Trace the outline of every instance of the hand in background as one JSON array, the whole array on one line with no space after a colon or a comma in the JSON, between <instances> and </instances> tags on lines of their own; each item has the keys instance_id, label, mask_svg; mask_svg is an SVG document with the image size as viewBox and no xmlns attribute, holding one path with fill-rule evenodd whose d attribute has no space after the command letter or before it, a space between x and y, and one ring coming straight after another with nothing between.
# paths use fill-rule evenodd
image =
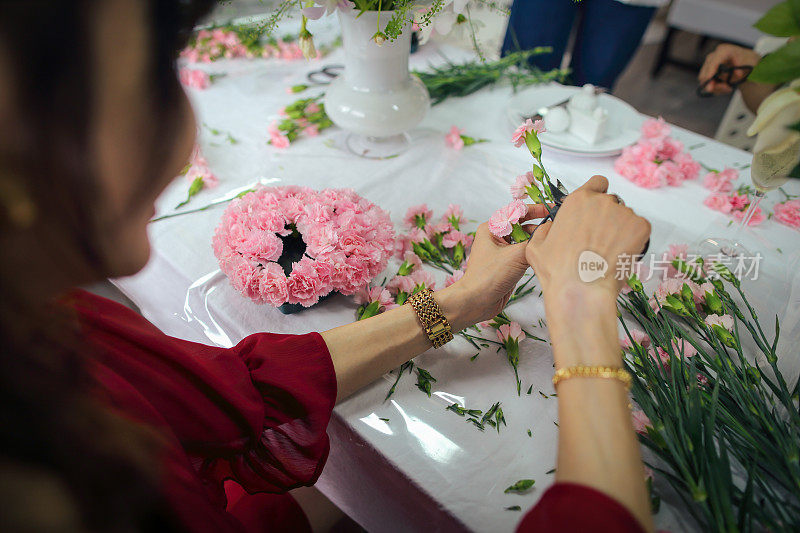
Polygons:
<instances>
[{"instance_id":1,"label":"hand in background","mask_svg":"<svg viewBox=\"0 0 800 533\"><path fill-rule=\"evenodd\" d=\"M720 65L727 65L732 67L747 66L755 66L761 58L754 50L730 44L724 43L718 46L714 51L707 56L703 65L698 75L698 83L702 83L712 78L715 74ZM704 87L708 92L718 95L731 93L733 89L730 85L720 82L712 81ZM744 78L744 73L740 71L735 72L731 81L739 81Z\"/></svg>"}]
</instances>

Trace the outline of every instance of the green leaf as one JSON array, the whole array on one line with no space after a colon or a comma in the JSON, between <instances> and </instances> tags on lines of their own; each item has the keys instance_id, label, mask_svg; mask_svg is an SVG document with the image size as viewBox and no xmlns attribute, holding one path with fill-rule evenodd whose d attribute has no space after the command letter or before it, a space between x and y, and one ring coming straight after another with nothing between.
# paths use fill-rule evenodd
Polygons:
<instances>
[{"instance_id":1,"label":"green leaf","mask_svg":"<svg viewBox=\"0 0 800 533\"><path fill-rule=\"evenodd\" d=\"M518 481L504 490L504 493L512 493L523 494L530 490L535 484L535 480L531 479L523 479Z\"/></svg>"},{"instance_id":2,"label":"green leaf","mask_svg":"<svg viewBox=\"0 0 800 533\"><path fill-rule=\"evenodd\" d=\"M456 403L453 404L446 407L446 410L452 411L460 416L465 416L466 412L464 408L460 406Z\"/></svg>"},{"instance_id":3,"label":"green leaf","mask_svg":"<svg viewBox=\"0 0 800 533\"><path fill-rule=\"evenodd\" d=\"M527 395L530 395L532 392L532 384L527 391Z\"/></svg>"},{"instance_id":4,"label":"green leaf","mask_svg":"<svg viewBox=\"0 0 800 533\"><path fill-rule=\"evenodd\" d=\"M531 429L528 429L527 432L528 436L531 437L532 437L532 433Z\"/></svg>"},{"instance_id":5,"label":"green leaf","mask_svg":"<svg viewBox=\"0 0 800 533\"><path fill-rule=\"evenodd\" d=\"M505 508L505 510L512 511L521 511L521 507L518 505L513 505L515 506L510 506Z\"/></svg>"},{"instance_id":6,"label":"green leaf","mask_svg":"<svg viewBox=\"0 0 800 533\"><path fill-rule=\"evenodd\" d=\"M177 209L189 203L190 200L203 189L204 183L202 177L196 177L192 182L188 190L187 198L176 206L175 209Z\"/></svg>"},{"instance_id":7,"label":"green leaf","mask_svg":"<svg viewBox=\"0 0 800 533\"><path fill-rule=\"evenodd\" d=\"M789 37L800 34L800 25L792 7L789 1L785 1L774 6L761 17L754 25L755 28L765 33L780 37Z\"/></svg>"},{"instance_id":8,"label":"green leaf","mask_svg":"<svg viewBox=\"0 0 800 533\"><path fill-rule=\"evenodd\" d=\"M758 83L773 84L780 84L788 82L800 77L800 40L789 42L777 50L763 57L756 66L747 79Z\"/></svg>"}]
</instances>

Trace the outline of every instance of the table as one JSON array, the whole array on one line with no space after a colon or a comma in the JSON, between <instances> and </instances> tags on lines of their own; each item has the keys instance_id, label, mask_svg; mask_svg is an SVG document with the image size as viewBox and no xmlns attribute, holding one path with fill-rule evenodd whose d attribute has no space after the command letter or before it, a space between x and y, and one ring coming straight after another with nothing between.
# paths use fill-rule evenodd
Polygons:
<instances>
[{"instance_id":1,"label":"table","mask_svg":"<svg viewBox=\"0 0 800 533\"><path fill-rule=\"evenodd\" d=\"M557 433L557 399L542 396L552 394L552 359L549 344L528 340L521 343L520 368L524 393L517 398L513 375L503 356L488 348L472 363L476 349L458 339L439 352L422 354L416 361L438 378L431 399L414 387L414 379L406 374L389 402L383 402L392 378L387 375L336 407L330 429L333 450L317 487L369 531L511 531L553 480ZM350 187L390 211L398 228L406 208L425 201L439 216L450 203L461 203L469 219L484 220L510 199L508 187L531 163L529 155L509 142L511 127L503 108L512 90L499 87L437 105L413 134L412 149L393 159L378 161L358 158L338 148L345 133L332 128L319 137L299 141L283 152L267 145L267 127L280 108L296 98L285 93L284 87L302 82L319 63L234 60L209 64L207 71L226 74L205 91L189 91L201 128L200 142L209 164L220 180L219 188L201 192L186 208L199 207L228 191L263 178L277 184L299 184L315 187ZM288 317L269 307L256 305L236 294L218 272L210 240L223 208L216 208L151 224L152 257L146 268L135 276L113 281L151 321L169 335L229 347L251 332L300 333L327 329L353 321L356 307L351 299L339 295L310 310ZM668 242L694 242L702 236L727 234L727 218L700 205L707 192L698 182L656 190L642 190L613 172L613 158L579 158L544 149L549 171L572 190L596 172L610 177L612 191L653 222L652 249L664 249ZM796 275L800 261L798 232L768 220L745 237L765 255L755 306L784 314L782 346L788 357L792 341L800 340L800 281ZM675 127L675 136L684 141L698 160L712 167L747 165L749 154ZM483 434L444 407L457 401L483 409L501 400L509 426L499 434L489 429ZM541 336L547 334L536 322L545 315L536 292L508 309L511 317ZM689 532L695 526L673 505L665 484L656 483L666 501L656 519L658 527ZM444 135L453 123L490 142L455 151L445 146ZM157 201L158 214L169 213L185 196L188 183L179 177ZM503 494L503 490L520 478L535 478L537 488L526 496ZM415 69L441 59L432 45L411 57ZM231 133L239 142L232 145L210 132L208 127ZM455 60L467 57L464 51L447 48L441 50ZM340 49L322 63L341 63ZM512 505L521 505L523 513L503 510ZM788 190L800 192L796 182Z\"/></svg>"}]
</instances>

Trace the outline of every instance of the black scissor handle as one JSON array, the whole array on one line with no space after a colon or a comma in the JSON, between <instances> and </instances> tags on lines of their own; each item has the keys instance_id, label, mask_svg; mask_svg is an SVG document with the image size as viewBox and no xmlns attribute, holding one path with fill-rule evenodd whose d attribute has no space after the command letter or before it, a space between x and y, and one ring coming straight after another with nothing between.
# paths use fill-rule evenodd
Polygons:
<instances>
[{"instance_id":1,"label":"black scissor handle","mask_svg":"<svg viewBox=\"0 0 800 533\"><path fill-rule=\"evenodd\" d=\"M749 65L737 66L733 66L721 64L713 76L700 84L696 90L696 94L700 97L709 97L714 96L714 93L707 91L706 88L712 81L725 84L732 88L736 88L745 81L752 71L754 67ZM738 73L742 74L738 78L734 80L734 76Z\"/></svg>"}]
</instances>

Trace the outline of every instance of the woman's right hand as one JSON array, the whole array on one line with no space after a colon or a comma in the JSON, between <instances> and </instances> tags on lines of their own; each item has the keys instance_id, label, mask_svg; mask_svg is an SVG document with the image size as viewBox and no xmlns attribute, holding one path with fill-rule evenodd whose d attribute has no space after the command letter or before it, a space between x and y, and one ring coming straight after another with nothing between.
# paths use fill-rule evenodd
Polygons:
<instances>
[{"instance_id":1,"label":"woman's right hand","mask_svg":"<svg viewBox=\"0 0 800 533\"><path fill-rule=\"evenodd\" d=\"M548 222L537 228L526 248L526 258L534 270L543 289L546 302L576 292L602 294L614 300L621 286L617 268L624 269L625 265L619 259L628 259L627 266L631 265L633 257L641 253L650 235L650 225L647 220L635 214L632 209L618 203L614 196L607 194L608 181L605 177L596 175L568 196L560 208L555 222ZM607 266L604 276L592 281L586 281L597 270L589 270L586 261L599 260L598 255ZM584 268L579 268L579 262L584 262Z\"/></svg>"},{"instance_id":2,"label":"woman's right hand","mask_svg":"<svg viewBox=\"0 0 800 533\"><path fill-rule=\"evenodd\" d=\"M730 44L724 43L718 46L715 50L706 57L705 61L698 74L698 80L701 84L713 77L717 71L720 65L728 65L732 67L747 66L755 66L760 59L760 55L752 49L742 47ZM727 94L731 93L733 89L729 84L712 81L705 86L705 90L716 95ZM738 81L743 77L740 72L734 74L735 78L731 81Z\"/></svg>"}]
</instances>

